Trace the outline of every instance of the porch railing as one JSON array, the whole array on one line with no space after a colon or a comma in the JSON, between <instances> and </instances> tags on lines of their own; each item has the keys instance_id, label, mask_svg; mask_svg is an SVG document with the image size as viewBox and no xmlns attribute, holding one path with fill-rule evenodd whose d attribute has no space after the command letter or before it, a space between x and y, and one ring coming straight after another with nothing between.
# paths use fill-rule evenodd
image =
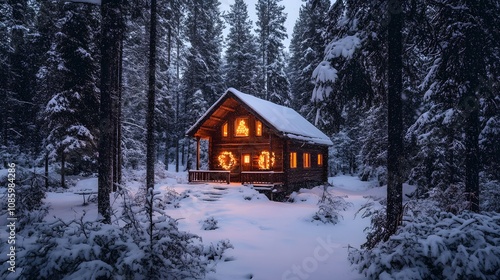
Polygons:
<instances>
[{"instance_id":1,"label":"porch railing","mask_svg":"<svg viewBox=\"0 0 500 280\"><path fill-rule=\"evenodd\" d=\"M188 173L188 178L189 182L226 182L228 185L230 182L230 171L214 170L189 170Z\"/></svg>"},{"instance_id":2,"label":"porch railing","mask_svg":"<svg viewBox=\"0 0 500 280\"><path fill-rule=\"evenodd\" d=\"M284 173L282 172L268 171L244 171L242 172L241 173L241 180L242 184L248 183L249 184L282 184L284 181Z\"/></svg>"}]
</instances>

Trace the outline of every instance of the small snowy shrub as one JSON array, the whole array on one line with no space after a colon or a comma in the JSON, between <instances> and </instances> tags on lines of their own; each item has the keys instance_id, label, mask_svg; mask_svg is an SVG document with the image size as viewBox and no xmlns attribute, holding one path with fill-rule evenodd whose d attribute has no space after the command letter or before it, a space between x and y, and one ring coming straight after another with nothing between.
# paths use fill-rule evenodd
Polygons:
<instances>
[{"instance_id":1,"label":"small snowy shrub","mask_svg":"<svg viewBox=\"0 0 500 280\"><path fill-rule=\"evenodd\" d=\"M123 221L127 224L125 228L128 229L139 249L144 255L139 262L140 266L133 270L135 275L134 279L143 279L144 275L148 279L202 279L207 272L214 271L214 266L211 262L216 259L213 252L201 243L201 237L190 233L179 231L177 221L166 215L157 205L165 205L158 191L149 190L146 199L146 207L135 207L126 202L134 200L129 197L128 193L124 192ZM228 241L221 242L229 246L217 245L220 253L231 247ZM151 200L153 205L152 209L153 213L153 224L149 223L149 219ZM211 252L208 256L206 252ZM218 258L222 258L221 254Z\"/></svg>"},{"instance_id":2,"label":"small snowy shrub","mask_svg":"<svg viewBox=\"0 0 500 280\"><path fill-rule=\"evenodd\" d=\"M124 275L124 270L119 271L118 265L132 262L126 258L126 252L134 251L134 244L129 236L125 234L116 226L90 222L74 221L67 223L59 220L50 224L42 224L37 228L38 234L37 239L31 242L24 242L23 248L18 253L18 266L21 270L20 279L111 279L113 274Z\"/></svg>"},{"instance_id":3,"label":"small snowy shrub","mask_svg":"<svg viewBox=\"0 0 500 280\"><path fill-rule=\"evenodd\" d=\"M250 201L255 199L258 200L269 200L266 195L258 192L257 190L253 189L253 186L249 186L251 187L247 189L244 190L246 191L241 190L239 191L243 193L243 199L246 200Z\"/></svg>"},{"instance_id":4,"label":"small snowy shrub","mask_svg":"<svg viewBox=\"0 0 500 280\"><path fill-rule=\"evenodd\" d=\"M16 230L21 231L28 225L42 221L48 212L48 206L44 205L43 200L46 196L44 185L44 178L27 170L22 168L18 168L16 181L15 194L16 203L15 208L15 214L17 219L16 224ZM2 203L2 209L0 209L0 217L7 217L8 214L7 209L7 203ZM0 198L1 200L6 202L8 201L7 192Z\"/></svg>"},{"instance_id":5,"label":"small snowy shrub","mask_svg":"<svg viewBox=\"0 0 500 280\"><path fill-rule=\"evenodd\" d=\"M486 213L480 214L467 212L457 215L447 212L440 212L433 215L420 215L413 219L409 216L405 216L406 220L395 234L386 241L380 242L371 249L361 250L349 248L349 259L351 263L355 264L358 271L370 279L500 279L500 215L496 213Z\"/></svg>"},{"instance_id":6,"label":"small snowy shrub","mask_svg":"<svg viewBox=\"0 0 500 280\"><path fill-rule=\"evenodd\" d=\"M164 163L160 161L155 164L155 170L154 174L155 176L155 180L162 179L163 179L167 178L167 174L166 167Z\"/></svg>"},{"instance_id":7,"label":"small snowy shrub","mask_svg":"<svg viewBox=\"0 0 500 280\"><path fill-rule=\"evenodd\" d=\"M429 191L429 197L437 202L439 207L445 211L450 212L456 214L460 213L465 210L470 209L465 190L464 184L452 184L445 189L444 191L439 188L434 188Z\"/></svg>"},{"instance_id":8,"label":"small snowy shrub","mask_svg":"<svg viewBox=\"0 0 500 280\"><path fill-rule=\"evenodd\" d=\"M371 217L371 222L369 226L363 230L367 233L367 241L360 247L371 249L376 245L383 240L387 239L390 234L386 228L386 199L382 199L373 197L368 197L371 199L361 207L356 213L356 215L362 212L361 218Z\"/></svg>"},{"instance_id":9,"label":"small snowy shrub","mask_svg":"<svg viewBox=\"0 0 500 280\"><path fill-rule=\"evenodd\" d=\"M206 219L202 222L202 229L205 230L214 230L218 228L218 222L214 217L210 217Z\"/></svg>"},{"instance_id":10,"label":"small snowy shrub","mask_svg":"<svg viewBox=\"0 0 500 280\"><path fill-rule=\"evenodd\" d=\"M227 261L233 259L228 257L224 257L224 254L226 250L230 248L234 249L233 245L231 244L229 240L225 239L226 240L221 240L216 244L211 243L209 246L205 246L204 252L203 253L205 257L209 260L214 261L222 260Z\"/></svg>"},{"instance_id":11,"label":"small snowy shrub","mask_svg":"<svg viewBox=\"0 0 500 280\"><path fill-rule=\"evenodd\" d=\"M487 182L483 185L481 190L480 209L484 211L494 211L498 213L500 213L500 182L493 180L495 181L491 181Z\"/></svg>"},{"instance_id":12,"label":"small snowy shrub","mask_svg":"<svg viewBox=\"0 0 500 280\"><path fill-rule=\"evenodd\" d=\"M157 205L155 206L163 210L168 209L177 208L181 207L179 202L183 199L189 196L184 192L180 194L173 189L169 187L166 188L168 189L166 189L162 200L157 200Z\"/></svg>"},{"instance_id":13,"label":"small snowy shrub","mask_svg":"<svg viewBox=\"0 0 500 280\"><path fill-rule=\"evenodd\" d=\"M313 215L313 220L317 220L326 223L337 224L342 216L339 212L347 210L353 203L346 202L343 197L337 196L332 195L328 190L328 185L325 185L323 189L323 193L321 198L318 203L320 209Z\"/></svg>"},{"instance_id":14,"label":"small snowy shrub","mask_svg":"<svg viewBox=\"0 0 500 280\"><path fill-rule=\"evenodd\" d=\"M152 190L147 192L146 206L134 206L131 194L124 188L120 188L117 193L123 197L123 212L120 220L110 225L97 222L83 222L84 218L66 223L60 220L50 224L44 223L37 224L36 235L28 239L24 239L17 252L19 279L138 279L204 279L207 272L214 271L218 260L224 259L224 251L232 247L229 241L225 240L207 246L202 243L201 237L178 229L177 221L164 214L160 208L150 206L162 203L159 193ZM4 267L8 262L4 262L1 266L0 278L10 272Z\"/></svg>"}]
</instances>

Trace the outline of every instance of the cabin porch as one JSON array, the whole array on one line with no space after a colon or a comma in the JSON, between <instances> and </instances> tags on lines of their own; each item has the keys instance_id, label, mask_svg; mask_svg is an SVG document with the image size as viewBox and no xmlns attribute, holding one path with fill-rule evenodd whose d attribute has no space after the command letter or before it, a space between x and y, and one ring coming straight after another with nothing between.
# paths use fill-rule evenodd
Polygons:
<instances>
[{"instance_id":1,"label":"cabin porch","mask_svg":"<svg viewBox=\"0 0 500 280\"><path fill-rule=\"evenodd\" d=\"M230 171L220 170L188 170L188 182L224 182L228 184L231 183L231 178L240 178L240 180L233 180L233 182L240 182L243 184L253 184L274 186L277 185L283 185L284 181L284 172L268 171L243 171L239 173L239 176L230 176L232 175Z\"/></svg>"}]
</instances>

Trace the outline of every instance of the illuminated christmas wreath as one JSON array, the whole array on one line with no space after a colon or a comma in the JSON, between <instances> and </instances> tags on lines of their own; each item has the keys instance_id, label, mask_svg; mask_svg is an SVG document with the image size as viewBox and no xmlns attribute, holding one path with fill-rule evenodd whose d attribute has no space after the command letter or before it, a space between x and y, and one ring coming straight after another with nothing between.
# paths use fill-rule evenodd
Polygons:
<instances>
[{"instance_id":1,"label":"illuminated christmas wreath","mask_svg":"<svg viewBox=\"0 0 500 280\"><path fill-rule=\"evenodd\" d=\"M226 151L222 151L218 157L218 161L220 166L225 170L230 170L236 163L236 159L232 153L233 152Z\"/></svg>"},{"instance_id":2,"label":"illuminated christmas wreath","mask_svg":"<svg viewBox=\"0 0 500 280\"><path fill-rule=\"evenodd\" d=\"M275 155L273 151L272 155L269 151L262 151L260 155L259 154L258 164L260 169L271 169L274 165L275 159Z\"/></svg>"}]
</instances>

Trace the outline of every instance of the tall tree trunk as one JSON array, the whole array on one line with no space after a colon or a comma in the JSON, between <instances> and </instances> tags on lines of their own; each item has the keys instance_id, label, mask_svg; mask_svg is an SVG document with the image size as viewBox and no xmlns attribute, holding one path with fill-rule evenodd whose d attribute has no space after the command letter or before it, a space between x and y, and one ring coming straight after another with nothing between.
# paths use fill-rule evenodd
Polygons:
<instances>
[{"instance_id":1,"label":"tall tree trunk","mask_svg":"<svg viewBox=\"0 0 500 280\"><path fill-rule=\"evenodd\" d=\"M113 166L113 179L112 190L114 193L117 189L117 185L120 184L121 178L121 164L120 157L121 151L121 109L122 77L122 64L123 42L123 36L120 36L119 43L119 54L117 58L118 72L118 76L117 93L112 100L113 106L112 104L113 110L112 114L113 126L113 137L112 144L113 148L112 152Z\"/></svg>"},{"instance_id":2,"label":"tall tree trunk","mask_svg":"<svg viewBox=\"0 0 500 280\"><path fill-rule=\"evenodd\" d=\"M62 188L66 188L65 181L65 154L63 149L61 152L61 168L60 172L61 178L61 186Z\"/></svg>"},{"instance_id":3,"label":"tall tree trunk","mask_svg":"<svg viewBox=\"0 0 500 280\"><path fill-rule=\"evenodd\" d=\"M147 132L146 139L147 156L146 163L146 183L147 189L154 188L154 176L155 154L154 124L155 97L156 75L156 0L152 0L151 3L150 37L149 48L149 65L148 82L149 86L148 93L148 103L146 121Z\"/></svg>"},{"instance_id":4,"label":"tall tree trunk","mask_svg":"<svg viewBox=\"0 0 500 280\"><path fill-rule=\"evenodd\" d=\"M176 137L175 142L175 156L176 154L175 163L175 171L178 172L179 172L179 164L180 148L179 141L178 137Z\"/></svg>"},{"instance_id":5,"label":"tall tree trunk","mask_svg":"<svg viewBox=\"0 0 500 280\"><path fill-rule=\"evenodd\" d=\"M116 183L120 186L122 179L122 164L123 160L122 149L122 108L122 104L123 82L123 40L124 42L123 34L121 34L120 43L120 48L119 71L119 88L117 104L118 105L117 116L117 140L116 144L117 146L116 165L117 168L116 173Z\"/></svg>"},{"instance_id":6,"label":"tall tree trunk","mask_svg":"<svg viewBox=\"0 0 500 280\"><path fill-rule=\"evenodd\" d=\"M166 131L165 136L165 153L164 158L165 166L165 170L169 170L169 152L170 146L172 142L172 133L167 133L167 132L169 128L168 120L166 123L165 130ZM167 60L166 64L169 68L171 64L172 46L172 26L170 25L168 26L167 37ZM168 88L171 88L171 81L170 76L168 76L167 85Z\"/></svg>"},{"instance_id":7,"label":"tall tree trunk","mask_svg":"<svg viewBox=\"0 0 500 280\"><path fill-rule=\"evenodd\" d=\"M100 100L100 109L99 113L100 125L99 124L100 133L98 147L99 154L98 167L98 212L101 217L103 223L111 223L111 209L109 197L112 186L113 178L113 155L112 151L113 125L112 113L113 109L113 99L118 95L119 81L119 67L118 63L120 55L120 40L123 29L123 20L121 16L121 5L120 1L102 0L101 7L102 20L101 33L101 77Z\"/></svg>"},{"instance_id":8,"label":"tall tree trunk","mask_svg":"<svg viewBox=\"0 0 500 280\"><path fill-rule=\"evenodd\" d=\"M180 75L180 43L181 45L180 36L180 17L178 14L176 20L177 20L176 49L176 79L177 79L176 98L175 124L175 166L176 164L175 171L179 173L179 160L180 152L179 133L181 127L180 123L180 91L179 87Z\"/></svg>"},{"instance_id":9,"label":"tall tree trunk","mask_svg":"<svg viewBox=\"0 0 500 280\"><path fill-rule=\"evenodd\" d=\"M396 232L397 228L401 221L402 211L402 162L403 158L402 131L402 102L401 98L402 90L402 28L403 21L402 12L402 5L400 0L388 1L388 11L391 17L388 27L388 96L387 100L388 104L388 141L387 164L388 173L387 196L387 226L388 234L392 234Z\"/></svg>"},{"instance_id":10,"label":"tall tree trunk","mask_svg":"<svg viewBox=\"0 0 500 280\"><path fill-rule=\"evenodd\" d=\"M151 0L150 15L150 29L149 52L149 74L148 84L149 82L146 123L147 130L146 141L146 157L146 166L147 210L149 217L149 231L150 251L153 252L153 211L154 189L154 178L155 156L155 141L154 137L155 111L155 98L156 76L156 38L157 34L156 29L156 0ZM151 264L149 273L151 277L154 275L153 266Z\"/></svg>"},{"instance_id":11,"label":"tall tree trunk","mask_svg":"<svg viewBox=\"0 0 500 280\"><path fill-rule=\"evenodd\" d=\"M166 136L165 141L165 152L164 156L165 170L168 170L169 168L169 160L170 162L169 156L170 142L171 142L168 136ZM167 128L168 130L168 127Z\"/></svg>"},{"instance_id":12,"label":"tall tree trunk","mask_svg":"<svg viewBox=\"0 0 500 280\"><path fill-rule=\"evenodd\" d=\"M45 179L45 188L48 188L49 186L49 167L48 169L49 161L49 157L47 152L45 155L44 162L45 167L44 171Z\"/></svg>"},{"instance_id":13,"label":"tall tree trunk","mask_svg":"<svg viewBox=\"0 0 500 280\"><path fill-rule=\"evenodd\" d=\"M186 167L187 166L186 163L186 138L184 138L182 142L181 151L181 165Z\"/></svg>"},{"instance_id":14,"label":"tall tree trunk","mask_svg":"<svg viewBox=\"0 0 500 280\"><path fill-rule=\"evenodd\" d=\"M470 211L479 212L479 197L480 193L479 182L479 142L480 126L479 113L480 104L478 98L482 85L479 77L480 73L485 72L481 68L485 67L484 64L481 51L483 43L479 30L468 30L466 40L465 63L469 74L469 87L465 93L462 101L465 112L465 150L466 154L465 163L466 174L465 183L465 189ZM478 14L481 9L479 1L469 0L466 3L474 18L482 18Z\"/></svg>"},{"instance_id":15,"label":"tall tree trunk","mask_svg":"<svg viewBox=\"0 0 500 280\"><path fill-rule=\"evenodd\" d=\"M466 157L465 161L466 173L465 189L470 211L479 212L479 157L478 159L479 151L479 142L478 144L480 122L479 121L479 110L477 106L469 113L465 121L465 141ZM475 98L473 95L471 98Z\"/></svg>"}]
</instances>

